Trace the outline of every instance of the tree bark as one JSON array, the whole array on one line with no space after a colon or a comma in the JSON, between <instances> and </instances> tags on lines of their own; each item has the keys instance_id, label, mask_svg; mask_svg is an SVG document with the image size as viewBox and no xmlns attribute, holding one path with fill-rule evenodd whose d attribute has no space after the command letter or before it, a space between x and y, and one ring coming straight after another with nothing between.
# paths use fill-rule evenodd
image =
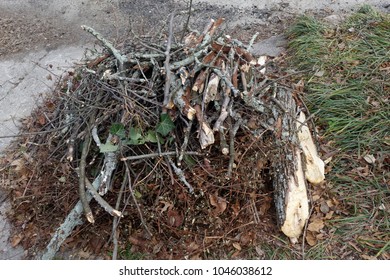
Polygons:
<instances>
[{"instance_id":1,"label":"tree bark","mask_svg":"<svg viewBox=\"0 0 390 280\"><path fill-rule=\"evenodd\" d=\"M277 221L282 231L295 243L302 232L305 224L309 216L309 206L307 194L307 186L304 173L299 140L297 136L297 130L296 119L297 113L295 101L293 100L291 92L285 89L279 88L276 92L275 100L278 100L286 111L279 108L282 106L272 106L272 114L276 125L276 129L274 134L276 149L273 161L273 177L274 197L277 214Z\"/></svg>"}]
</instances>

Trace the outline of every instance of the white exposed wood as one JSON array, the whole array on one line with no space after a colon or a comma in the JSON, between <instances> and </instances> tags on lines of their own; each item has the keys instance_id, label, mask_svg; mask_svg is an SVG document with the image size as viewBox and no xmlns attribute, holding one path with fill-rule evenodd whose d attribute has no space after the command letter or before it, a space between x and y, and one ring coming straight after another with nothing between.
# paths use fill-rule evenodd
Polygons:
<instances>
[{"instance_id":1,"label":"white exposed wood","mask_svg":"<svg viewBox=\"0 0 390 280\"><path fill-rule=\"evenodd\" d=\"M325 165L323 161L319 158L316 147L314 143L309 129L305 122L306 118L305 113L301 112L298 119L297 123L298 133L297 133L301 148L303 152L303 159L305 163L304 172L305 170L305 176L308 181L313 184L320 184L325 178Z\"/></svg>"},{"instance_id":2,"label":"white exposed wood","mask_svg":"<svg viewBox=\"0 0 390 280\"><path fill-rule=\"evenodd\" d=\"M207 104L211 101L218 100L220 99L220 97L218 93L218 87L220 79L219 76L214 73L213 72L210 76L210 77L204 96L204 103Z\"/></svg>"},{"instance_id":3,"label":"white exposed wood","mask_svg":"<svg viewBox=\"0 0 390 280\"><path fill-rule=\"evenodd\" d=\"M306 186L302 164L302 160L300 155L300 151L297 149L295 152L296 166L297 168L294 174L291 174L286 187L287 189L285 201L285 220L281 228L282 232L289 237L292 243L296 243L299 237L302 233L306 221L309 217L309 209L307 193Z\"/></svg>"}]
</instances>

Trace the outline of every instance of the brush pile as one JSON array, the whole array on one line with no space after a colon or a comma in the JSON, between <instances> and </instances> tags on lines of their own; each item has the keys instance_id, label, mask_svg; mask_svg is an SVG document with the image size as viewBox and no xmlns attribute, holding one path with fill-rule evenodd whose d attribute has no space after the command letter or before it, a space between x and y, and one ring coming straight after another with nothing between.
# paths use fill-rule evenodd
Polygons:
<instances>
[{"instance_id":1,"label":"brush pile","mask_svg":"<svg viewBox=\"0 0 390 280\"><path fill-rule=\"evenodd\" d=\"M59 180L51 185L62 193L59 203L74 206L61 226L53 225L50 229L54 234L42 258L51 259L74 230L86 220L105 236L105 244L112 240L114 257L129 242L140 251L149 252L161 258L205 258L213 240L225 241L239 251L257 238L256 225L273 222L268 216L273 192L279 228L295 242L300 235L308 216L308 202L306 194L306 179L315 184L323 181L323 163L318 157L310 135L298 95L284 85L278 84L285 79L267 71L276 65L277 59L254 57L249 50L255 38L247 45L224 34L218 30L224 19L212 20L202 33L194 31L183 37L183 43L176 43L171 19L169 31L163 43L139 39L119 50L92 28L82 26L104 46L104 51L67 74L53 98L45 102L43 112L37 111L34 125L37 135L28 137L28 142L40 144L28 148L29 158L44 158L49 164L43 164L33 177L43 176L43 169L49 170ZM96 226L109 220L113 229L109 235L104 235L105 230ZM41 205L40 216L48 214L42 210L56 206L41 206L44 202L34 201ZM25 193L19 193L18 201L24 200ZM167 254L178 247L175 257ZM28 189L34 190L34 180ZM54 164L58 167L46 169Z\"/></svg>"}]
</instances>

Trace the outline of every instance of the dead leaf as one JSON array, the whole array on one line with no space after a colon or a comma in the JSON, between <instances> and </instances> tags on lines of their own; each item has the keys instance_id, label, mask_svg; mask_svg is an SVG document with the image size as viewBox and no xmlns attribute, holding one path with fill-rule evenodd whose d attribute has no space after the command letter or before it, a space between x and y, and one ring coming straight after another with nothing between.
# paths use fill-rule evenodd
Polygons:
<instances>
[{"instance_id":1,"label":"dead leaf","mask_svg":"<svg viewBox=\"0 0 390 280\"><path fill-rule=\"evenodd\" d=\"M366 162L370 164L374 164L376 160L374 156L370 154L367 155L363 157Z\"/></svg>"},{"instance_id":2,"label":"dead leaf","mask_svg":"<svg viewBox=\"0 0 390 280\"><path fill-rule=\"evenodd\" d=\"M22 240L23 238L22 234L16 234L18 235L14 235L11 239L11 245L12 247L16 247Z\"/></svg>"},{"instance_id":3,"label":"dead leaf","mask_svg":"<svg viewBox=\"0 0 390 280\"><path fill-rule=\"evenodd\" d=\"M328 220L332 219L334 212L335 211L331 211L325 215L324 219Z\"/></svg>"},{"instance_id":4,"label":"dead leaf","mask_svg":"<svg viewBox=\"0 0 390 280\"><path fill-rule=\"evenodd\" d=\"M233 247L239 251L241 251L242 250L241 245L237 242L235 242L231 245L233 245Z\"/></svg>"},{"instance_id":5,"label":"dead leaf","mask_svg":"<svg viewBox=\"0 0 390 280\"><path fill-rule=\"evenodd\" d=\"M241 252L239 251L235 251L237 252L233 253L231 257L234 258L235 258L239 256Z\"/></svg>"},{"instance_id":6,"label":"dead leaf","mask_svg":"<svg viewBox=\"0 0 390 280\"><path fill-rule=\"evenodd\" d=\"M204 149L208 146L214 143L215 139L213 130L210 127L206 122L202 122L201 124L200 133L199 139L200 139L201 148Z\"/></svg>"},{"instance_id":7,"label":"dead leaf","mask_svg":"<svg viewBox=\"0 0 390 280\"><path fill-rule=\"evenodd\" d=\"M307 229L312 232L319 232L324 226L324 221L321 219L315 219L311 222L310 222Z\"/></svg>"},{"instance_id":8,"label":"dead leaf","mask_svg":"<svg viewBox=\"0 0 390 280\"><path fill-rule=\"evenodd\" d=\"M240 243L243 245L248 245L252 242L255 237L255 236L254 232L250 231L246 231L242 233L240 237Z\"/></svg>"},{"instance_id":9,"label":"dead leaf","mask_svg":"<svg viewBox=\"0 0 390 280\"><path fill-rule=\"evenodd\" d=\"M304 81L301 79L298 83L294 84L293 85L294 91L299 92L303 92L304 86Z\"/></svg>"},{"instance_id":10,"label":"dead leaf","mask_svg":"<svg viewBox=\"0 0 390 280\"><path fill-rule=\"evenodd\" d=\"M22 159L17 159L13 161L12 161L10 165L13 166L15 166L15 171L22 171L24 168L24 160Z\"/></svg>"},{"instance_id":11,"label":"dead leaf","mask_svg":"<svg viewBox=\"0 0 390 280\"><path fill-rule=\"evenodd\" d=\"M317 77L322 77L325 73L325 71L321 70L318 71L313 75Z\"/></svg>"},{"instance_id":12,"label":"dead leaf","mask_svg":"<svg viewBox=\"0 0 390 280\"><path fill-rule=\"evenodd\" d=\"M159 202L165 205L163 207L160 211L160 213L162 213L168 210L171 210L173 208L173 204L169 202L165 201L161 201Z\"/></svg>"},{"instance_id":13,"label":"dead leaf","mask_svg":"<svg viewBox=\"0 0 390 280\"><path fill-rule=\"evenodd\" d=\"M330 210L329 206L328 205L325 201L322 201L320 205L320 210L322 213L327 214Z\"/></svg>"},{"instance_id":14,"label":"dead leaf","mask_svg":"<svg viewBox=\"0 0 390 280\"><path fill-rule=\"evenodd\" d=\"M192 260L202 260L201 254L199 253L195 254L189 259Z\"/></svg>"},{"instance_id":15,"label":"dead leaf","mask_svg":"<svg viewBox=\"0 0 390 280\"><path fill-rule=\"evenodd\" d=\"M44 115L42 114L40 114L37 118L38 123L42 126L46 124L46 119Z\"/></svg>"},{"instance_id":16,"label":"dead leaf","mask_svg":"<svg viewBox=\"0 0 390 280\"><path fill-rule=\"evenodd\" d=\"M182 225L184 219L182 215L181 216L177 210L169 210L167 213L168 220L168 224L173 227L178 227Z\"/></svg>"},{"instance_id":17,"label":"dead leaf","mask_svg":"<svg viewBox=\"0 0 390 280\"><path fill-rule=\"evenodd\" d=\"M91 255L90 253L86 251L81 250L78 252L78 256L81 258L79 259L89 259Z\"/></svg>"},{"instance_id":18,"label":"dead leaf","mask_svg":"<svg viewBox=\"0 0 390 280\"><path fill-rule=\"evenodd\" d=\"M259 211L259 213L261 216L265 215L270 208L271 208L272 204L272 198L270 197L265 197L261 204Z\"/></svg>"},{"instance_id":19,"label":"dead leaf","mask_svg":"<svg viewBox=\"0 0 390 280\"><path fill-rule=\"evenodd\" d=\"M320 196L318 195L313 195L312 199L313 199L314 202L318 200L319 198L320 200Z\"/></svg>"},{"instance_id":20,"label":"dead leaf","mask_svg":"<svg viewBox=\"0 0 390 280\"><path fill-rule=\"evenodd\" d=\"M257 117L253 116L249 119L249 120L247 124L248 128L252 129L253 130L258 129L259 127L259 125L257 123Z\"/></svg>"},{"instance_id":21,"label":"dead leaf","mask_svg":"<svg viewBox=\"0 0 390 280\"><path fill-rule=\"evenodd\" d=\"M313 246L317 244L317 240L313 233L311 232L307 232L306 239L307 243L311 246Z\"/></svg>"},{"instance_id":22,"label":"dead leaf","mask_svg":"<svg viewBox=\"0 0 390 280\"><path fill-rule=\"evenodd\" d=\"M187 247L187 251L189 252L193 252L199 249L200 246L193 241L193 242L190 243Z\"/></svg>"},{"instance_id":23,"label":"dead leaf","mask_svg":"<svg viewBox=\"0 0 390 280\"><path fill-rule=\"evenodd\" d=\"M225 211L227 207L227 203L226 199L219 197L216 192L215 194L210 194L209 196L210 204L216 208L214 211L215 216L217 216L221 214Z\"/></svg>"},{"instance_id":24,"label":"dead leaf","mask_svg":"<svg viewBox=\"0 0 390 280\"><path fill-rule=\"evenodd\" d=\"M361 255L362 258L366 260L376 260L378 259L374 256L371 256L363 254L364 255Z\"/></svg>"},{"instance_id":25,"label":"dead leaf","mask_svg":"<svg viewBox=\"0 0 390 280\"><path fill-rule=\"evenodd\" d=\"M239 201L237 200L231 207L235 216L237 217L239 213L241 208L240 205Z\"/></svg>"}]
</instances>

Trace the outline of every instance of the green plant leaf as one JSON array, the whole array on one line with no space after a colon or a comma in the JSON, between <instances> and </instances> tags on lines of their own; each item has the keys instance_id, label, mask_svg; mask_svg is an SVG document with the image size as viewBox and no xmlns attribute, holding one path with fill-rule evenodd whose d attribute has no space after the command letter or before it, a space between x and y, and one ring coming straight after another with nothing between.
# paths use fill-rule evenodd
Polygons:
<instances>
[{"instance_id":1,"label":"green plant leaf","mask_svg":"<svg viewBox=\"0 0 390 280\"><path fill-rule=\"evenodd\" d=\"M108 143L109 144L102 144L99 146L100 150L101 153L114 152L118 150L119 146Z\"/></svg>"},{"instance_id":2,"label":"green plant leaf","mask_svg":"<svg viewBox=\"0 0 390 280\"><path fill-rule=\"evenodd\" d=\"M134 194L135 198L140 199L142 198L142 194L136 190L135 189Z\"/></svg>"},{"instance_id":3,"label":"green plant leaf","mask_svg":"<svg viewBox=\"0 0 390 280\"><path fill-rule=\"evenodd\" d=\"M131 127L129 133L129 139L134 141L138 140L142 138L142 132L140 128L137 128Z\"/></svg>"},{"instance_id":4,"label":"green plant leaf","mask_svg":"<svg viewBox=\"0 0 390 280\"><path fill-rule=\"evenodd\" d=\"M160 119L160 123L157 125L156 132L160 133L163 136L167 136L175 127L175 126L170 117L168 114L161 114Z\"/></svg>"},{"instance_id":5,"label":"green plant leaf","mask_svg":"<svg viewBox=\"0 0 390 280\"><path fill-rule=\"evenodd\" d=\"M126 143L129 145L139 145L144 144L146 140L145 139L142 134L142 130L139 128L137 128L131 127L129 133L129 139Z\"/></svg>"},{"instance_id":6,"label":"green plant leaf","mask_svg":"<svg viewBox=\"0 0 390 280\"><path fill-rule=\"evenodd\" d=\"M124 125L120 123L113 123L110 128L110 132L111 134L119 136L122 140L126 138L126 134L125 132Z\"/></svg>"},{"instance_id":7,"label":"green plant leaf","mask_svg":"<svg viewBox=\"0 0 390 280\"><path fill-rule=\"evenodd\" d=\"M145 139L146 142L157 143L157 137L158 137L156 132L152 130L149 130L146 135L144 139Z\"/></svg>"}]
</instances>

